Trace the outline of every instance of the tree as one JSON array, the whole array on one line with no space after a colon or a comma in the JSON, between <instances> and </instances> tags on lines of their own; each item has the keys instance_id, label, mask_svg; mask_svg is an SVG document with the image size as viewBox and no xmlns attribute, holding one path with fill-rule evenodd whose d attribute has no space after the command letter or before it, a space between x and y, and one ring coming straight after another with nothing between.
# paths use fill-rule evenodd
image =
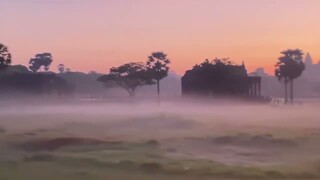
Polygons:
<instances>
[{"instance_id":1,"label":"tree","mask_svg":"<svg viewBox=\"0 0 320 180\"><path fill-rule=\"evenodd\" d=\"M190 95L221 96L242 96L248 94L248 77L247 72L244 65L237 65L233 62L227 58L216 58L212 60L207 59L200 64L196 64L191 70L186 71L181 80L182 95Z\"/></svg>"},{"instance_id":2,"label":"tree","mask_svg":"<svg viewBox=\"0 0 320 180\"><path fill-rule=\"evenodd\" d=\"M36 53L35 58L31 58L29 62L29 69L34 72L36 72L43 66L45 71L47 71L49 70L49 66L50 66L53 60L52 61L52 57L51 53L40 53L42 54L37 54Z\"/></svg>"},{"instance_id":3,"label":"tree","mask_svg":"<svg viewBox=\"0 0 320 180\"><path fill-rule=\"evenodd\" d=\"M4 45L0 43L0 70L2 70L9 66L11 64L12 60L11 57L12 59L10 52L9 52L7 47Z\"/></svg>"},{"instance_id":4,"label":"tree","mask_svg":"<svg viewBox=\"0 0 320 180\"><path fill-rule=\"evenodd\" d=\"M126 90L132 98L135 94L135 89L136 91L137 87L147 85L151 85L155 83L152 79L149 73L143 63L135 62L131 62L120 66L111 68L109 74L108 74L98 77L98 81L105 83L106 86L111 87L118 86Z\"/></svg>"},{"instance_id":5,"label":"tree","mask_svg":"<svg viewBox=\"0 0 320 180\"><path fill-rule=\"evenodd\" d=\"M40 60L35 59L37 58L32 58L31 60L30 58L29 64L29 68L32 72L36 72L40 69L41 65L39 61Z\"/></svg>"},{"instance_id":6,"label":"tree","mask_svg":"<svg viewBox=\"0 0 320 180\"><path fill-rule=\"evenodd\" d=\"M279 81L283 80L285 84L285 103L289 102L288 101L287 88L288 83L290 83L290 101L293 102L293 80L301 76L302 74L305 69L305 65L303 62L303 54L302 50L298 49L294 49L294 50L289 49L281 52L282 56L278 58L278 62L276 64L275 76L278 77Z\"/></svg>"},{"instance_id":7,"label":"tree","mask_svg":"<svg viewBox=\"0 0 320 180\"><path fill-rule=\"evenodd\" d=\"M170 64L170 60L168 58L167 60L167 55L162 52L153 52L148 58L147 64L147 68L150 73L150 74L152 77L152 79L156 80L157 86L157 91L158 97L160 94L160 80L168 76L168 73L169 69L168 64Z\"/></svg>"},{"instance_id":8,"label":"tree","mask_svg":"<svg viewBox=\"0 0 320 180\"><path fill-rule=\"evenodd\" d=\"M61 73L64 73L65 72L65 68L64 64L59 64L57 68L59 69L57 70Z\"/></svg>"}]
</instances>

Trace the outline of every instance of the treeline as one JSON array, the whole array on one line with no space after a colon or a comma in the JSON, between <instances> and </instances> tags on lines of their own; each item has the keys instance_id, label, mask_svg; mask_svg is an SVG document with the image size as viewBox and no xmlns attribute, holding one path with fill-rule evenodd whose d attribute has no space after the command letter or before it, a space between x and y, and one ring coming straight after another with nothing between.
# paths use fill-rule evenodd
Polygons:
<instances>
[{"instance_id":1,"label":"treeline","mask_svg":"<svg viewBox=\"0 0 320 180\"><path fill-rule=\"evenodd\" d=\"M12 66L12 57L6 45L0 44L0 91L15 92L13 91L27 92L37 94L53 94L59 96L70 96L76 91L93 95L99 94L107 88L122 88L129 96L134 97L137 89L144 87L157 87L154 90L159 97L160 93L160 82L168 76L170 61L164 52L153 52L147 57L145 62L129 62L109 69L109 73L101 74L93 72L87 74L80 72L73 72L63 64L57 66L59 73L49 71L54 58L50 53L39 53L29 60L29 66L25 67L21 65ZM236 73L241 71L227 59L216 59L212 62L206 61L200 65L196 65L191 71L187 71L184 77L188 77L183 84L182 89L197 89L199 92L210 86L213 93L222 93L229 92L235 94L241 91L242 95L248 87L248 83L240 83L247 81L246 76L246 70L243 65L243 73ZM303 60L303 52L299 49L289 49L282 52L275 65L275 75L284 85L284 98L286 103L290 100L292 103L294 95L294 80L301 76L305 68ZM175 91L180 93L181 86L179 77L177 77L175 83L176 89ZM227 81L226 78L232 76L233 81Z\"/></svg>"},{"instance_id":2,"label":"treeline","mask_svg":"<svg viewBox=\"0 0 320 180\"><path fill-rule=\"evenodd\" d=\"M107 74L102 74L92 71L88 73L78 72L73 72L63 64L59 64L57 67L59 73L57 73L50 71L50 67L53 61L53 57L51 53L46 52L37 54L29 60L28 67L21 65L12 65L12 57L7 46L0 44L0 91L3 92L2 95L17 93L41 95L55 95L64 97L76 94L91 96L101 96L107 88L109 93L114 88L121 88L127 92L130 97L135 96L136 92L140 87L153 85L157 87L156 89L150 88L156 91L158 96L160 95L160 81L169 75L169 67L170 61L165 53L161 52L154 52L148 57L146 62L129 62L117 67L112 67ZM178 84L179 77L177 77L175 83Z\"/></svg>"}]
</instances>

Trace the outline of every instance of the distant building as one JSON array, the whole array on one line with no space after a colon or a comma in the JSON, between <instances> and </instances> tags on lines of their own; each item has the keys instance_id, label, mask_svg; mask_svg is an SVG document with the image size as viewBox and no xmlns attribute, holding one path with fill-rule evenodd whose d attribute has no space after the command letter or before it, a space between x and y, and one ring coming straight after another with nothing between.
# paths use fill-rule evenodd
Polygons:
<instances>
[{"instance_id":1,"label":"distant building","mask_svg":"<svg viewBox=\"0 0 320 180\"><path fill-rule=\"evenodd\" d=\"M305 64L306 68L305 70L300 77L294 80L294 93L295 97L300 98L311 98L315 97L319 98L320 96L320 63L315 63L312 58L310 54L311 53L307 53L304 60L303 61ZM252 73L250 74L256 75L261 77L261 94L264 96L269 96L279 98L283 98L285 94L284 93L285 86L283 81L279 81L277 77L275 77L273 73L269 75L262 69L264 68L258 68Z\"/></svg>"},{"instance_id":2,"label":"distant building","mask_svg":"<svg viewBox=\"0 0 320 180\"><path fill-rule=\"evenodd\" d=\"M307 53L304 61L305 65L305 71L304 71L302 76L310 80L315 80L319 81L320 79L320 61L316 64L314 64L313 60L310 54L311 53Z\"/></svg>"},{"instance_id":3,"label":"distant building","mask_svg":"<svg viewBox=\"0 0 320 180\"><path fill-rule=\"evenodd\" d=\"M255 72L251 73L251 74L262 77L267 77L270 75L266 73L263 67L260 67L256 69Z\"/></svg>"},{"instance_id":4,"label":"distant building","mask_svg":"<svg viewBox=\"0 0 320 180\"><path fill-rule=\"evenodd\" d=\"M224 61L216 60L212 63L207 60L205 62L199 65L194 66L191 70L186 71L186 72L182 78L182 95L207 95L238 96L260 96L261 84L261 77L257 76L250 76L248 75L244 64L240 65L235 65Z\"/></svg>"}]
</instances>

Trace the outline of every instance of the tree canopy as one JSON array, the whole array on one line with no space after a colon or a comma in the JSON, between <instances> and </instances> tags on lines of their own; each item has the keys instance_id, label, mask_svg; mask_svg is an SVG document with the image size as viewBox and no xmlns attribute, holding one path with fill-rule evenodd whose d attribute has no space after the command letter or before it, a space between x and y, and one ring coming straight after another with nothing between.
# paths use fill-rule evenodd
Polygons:
<instances>
[{"instance_id":1,"label":"tree canopy","mask_svg":"<svg viewBox=\"0 0 320 180\"><path fill-rule=\"evenodd\" d=\"M51 53L39 53L41 54L36 54L35 57L30 59L29 64L29 69L34 72L36 72L43 66L45 71L48 71L51 64L53 60L52 61L52 57Z\"/></svg>"},{"instance_id":2,"label":"tree canopy","mask_svg":"<svg viewBox=\"0 0 320 180\"><path fill-rule=\"evenodd\" d=\"M244 65L237 65L227 58L216 58L212 60L207 59L199 65L195 65L192 69L187 71L182 78L182 93L185 94L209 95L213 94L218 95L233 95L238 94L244 95L247 93L248 81L248 76Z\"/></svg>"},{"instance_id":3,"label":"tree canopy","mask_svg":"<svg viewBox=\"0 0 320 180\"><path fill-rule=\"evenodd\" d=\"M104 75L99 77L97 80L106 84L107 87L111 87L118 86L124 89L128 92L130 96L134 96L135 95L135 91L137 87L147 85L151 85L155 83L150 75L150 73L147 69L143 63L137 62L131 62L122 65L118 67L114 67L110 69L109 74Z\"/></svg>"},{"instance_id":4,"label":"tree canopy","mask_svg":"<svg viewBox=\"0 0 320 180\"><path fill-rule=\"evenodd\" d=\"M166 54L162 52L153 52L148 58L147 64L146 62L148 72L150 72L150 77L151 75L152 79L156 80L157 86L157 93L159 97L160 95L160 80L168 76L170 60L168 59Z\"/></svg>"},{"instance_id":5,"label":"tree canopy","mask_svg":"<svg viewBox=\"0 0 320 180\"><path fill-rule=\"evenodd\" d=\"M282 56L280 57L279 58L277 63L276 64L275 76L280 80L284 80L287 81L295 79L302 75L302 72L305 70L305 66L303 62L303 54L302 50L298 49L293 50L289 49L290 50L283 51L281 52Z\"/></svg>"},{"instance_id":6,"label":"tree canopy","mask_svg":"<svg viewBox=\"0 0 320 180\"><path fill-rule=\"evenodd\" d=\"M204 68L208 68L213 67L229 65L235 65L234 61L233 63L229 58L214 58L213 60L205 59L200 65L196 64L193 68L193 70Z\"/></svg>"},{"instance_id":7,"label":"tree canopy","mask_svg":"<svg viewBox=\"0 0 320 180\"><path fill-rule=\"evenodd\" d=\"M298 49L289 49L281 52L282 56L278 58L278 61L275 66L276 66L275 75L278 79L279 81L283 80L285 84L285 102L286 104L288 100L287 95L287 85L289 81L290 83L290 98L292 103L293 101L293 80L297 78L302 75L302 74L305 69L305 65L303 62L303 54L302 50Z\"/></svg>"},{"instance_id":8,"label":"tree canopy","mask_svg":"<svg viewBox=\"0 0 320 180\"><path fill-rule=\"evenodd\" d=\"M148 70L152 73L153 78L156 80L160 80L166 77L168 74L169 69L168 64L170 64L170 60L168 59L166 54L162 52L154 52L148 57L147 66Z\"/></svg>"},{"instance_id":9,"label":"tree canopy","mask_svg":"<svg viewBox=\"0 0 320 180\"><path fill-rule=\"evenodd\" d=\"M9 52L7 47L4 45L0 43L0 70L4 69L5 68L9 65L11 64L12 60L12 58L10 52Z\"/></svg>"}]
</instances>

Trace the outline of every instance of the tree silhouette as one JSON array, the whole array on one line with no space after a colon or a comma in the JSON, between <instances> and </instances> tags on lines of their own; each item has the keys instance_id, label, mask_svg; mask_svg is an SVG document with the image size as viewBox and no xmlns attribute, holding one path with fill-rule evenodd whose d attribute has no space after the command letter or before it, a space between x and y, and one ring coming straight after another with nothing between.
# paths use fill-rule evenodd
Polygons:
<instances>
[{"instance_id":1,"label":"tree silhouette","mask_svg":"<svg viewBox=\"0 0 320 180\"><path fill-rule=\"evenodd\" d=\"M62 73L66 72L65 71L65 67L64 64L59 64L57 67L59 72Z\"/></svg>"},{"instance_id":2,"label":"tree silhouette","mask_svg":"<svg viewBox=\"0 0 320 180\"><path fill-rule=\"evenodd\" d=\"M101 76L97 79L99 81L105 83L106 87L111 87L118 86L126 90L132 98L135 94L135 91L139 86L150 85L155 83L152 79L149 73L143 63L131 62L120 66L111 68L109 74Z\"/></svg>"},{"instance_id":3,"label":"tree silhouette","mask_svg":"<svg viewBox=\"0 0 320 180\"><path fill-rule=\"evenodd\" d=\"M2 70L9 66L11 64L11 60L12 61L10 52L9 52L7 47L4 45L0 43L0 70Z\"/></svg>"},{"instance_id":4,"label":"tree silhouette","mask_svg":"<svg viewBox=\"0 0 320 180\"><path fill-rule=\"evenodd\" d=\"M158 97L160 94L160 80L168 76L168 73L169 69L168 64L170 64L170 60L168 59L166 54L162 52L154 52L148 57L147 66L149 72L152 77L152 79L156 80L157 86L157 91Z\"/></svg>"},{"instance_id":5,"label":"tree silhouette","mask_svg":"<svg viewBox=\"0 0 320 180\"><path fill-rule=\"evenodd\" d=\"M31 58L29 62L29 69L34 72L36 72L43 66L45 71L47 71L49 70L49 66L50 66L53 60L52 59L52 55L49 53L40 53L42 54L37 54L36 53L35 58Z\"/></svg>"},{"instance_id":6,"label":"tree silhouette","mask_svg":"<svg viewBox=\"0 0 320 180\"><path fill-rule=\"evenodd\" d=\"M217 95L230 96L242 96L248 94L248 77L247 72L244 65L237 65L227 58L216 58L212 60L207 59L200 64L196 64L191 70L186 71L182 78L181 77L182 93L184 95L198 95L213 96Z\"/></svg>"},{"instance_id":7,"label":"tree silhouette","mask_svg":"<svg viewBox=\"0 0 320 180\"><path fill-rule=\"evenodd\" d=\"M293 80L297 78L302 75L302 74L305 69L305 65L303 62L303 54L302 50L298 49L294 49L294 50L289 49L281 52L282 56L278 58L278 61L275 66L276 66L275 75L278 79L279 81L283 80L285 84L285 103L289 102L288 101L287 88L288 83L290 83L290 101L293 102Z\"/></svg>"}]
</instances>

